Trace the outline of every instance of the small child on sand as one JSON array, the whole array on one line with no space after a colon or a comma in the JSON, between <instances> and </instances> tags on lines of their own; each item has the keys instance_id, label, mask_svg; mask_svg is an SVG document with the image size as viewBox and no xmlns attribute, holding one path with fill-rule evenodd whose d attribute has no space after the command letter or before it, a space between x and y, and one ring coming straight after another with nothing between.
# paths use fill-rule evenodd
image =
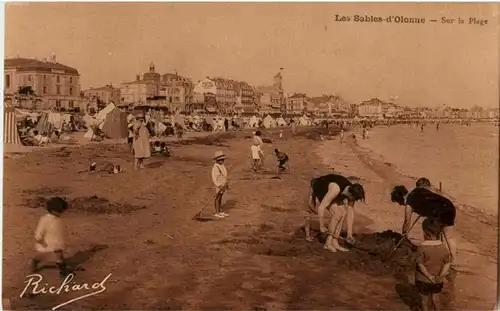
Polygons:
<instances>
[{"instance_id":1,"label":"small child on sand","mask_svg":"<svg viewBox=\"0 0 500 311\"><path fill-rule=\"evenodd\" d=\"M417 261L415 279L415 285L422 297L421 306L423 311L429 310L429 304L433 310L437 310L437 295L441 293L443 286L443 278L447 275L451 265L451 256L446 246L440 241L439 236L441 232L441 228L439 222L432 218L426 218L422 224L425 241L417 248Z\"/></svg>"},{"instance_id":2,"label":"small child on sand","mask_svg":"<svg viewBox=\"0 0 500 311\"><path fill-rule=\"evenodd\" d=\"M340 134L340 142L343 143L344 139L344 131L345 130L341 129Z\"/></svg>"},{"instance_id":3,"label":"small child on sand","mask_svg":"<svg viewBox=\"0 0 500 311\"><path fill-rule=\"evenodd\" d=\"M32 262L32 269L35 274L39 271L39 264L45 260L55 261L59 269L60 275L64 279L70 272L67 266L63 253L64 247L64 239L63 224L61 218L62 213L68 209L68 203L63 199L59 197L53 197L47 201L46 205L48 213L41 217L35 232L35 248L37 252Z\"/></svg>"},{"instance_id":4,"label":"small child on sand","mask_svg":"<svg viewBox=\"0 0 500 311\"><path fill-rule=\"evenodd\" d=\"M214 157L215 162L212 171L212 180L216 188L215 201L215 212L214 217L219 218L224 218L230 215L226 213L222 210L222 197L225 192L228 188L228 174L226 168L224 164L226 157L222 151L216 151Z\"/></svg>"},{"instance_id":5,"label":"small child on sand","mask_svg":"<svg viewBox=\"0 0 500 311\"><path fill-rule=\"evenodd\" d=\"M278 160L278 171L281 172L285 171L287 167L283 166L289 161L289 158L287 154L278 150L279 149L275 149L275 153Z\"/></svg>"}]
</instances>

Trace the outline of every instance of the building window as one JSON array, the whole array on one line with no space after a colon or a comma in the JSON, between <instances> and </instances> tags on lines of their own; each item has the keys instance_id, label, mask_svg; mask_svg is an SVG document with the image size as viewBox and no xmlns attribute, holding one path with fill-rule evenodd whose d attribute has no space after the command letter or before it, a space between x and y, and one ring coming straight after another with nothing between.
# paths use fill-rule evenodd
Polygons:
<instances>
[{"instance_id":1,"label":"building window","mask_svg":"<svg viewBox=\"0 0 500 311\"><path fill-rule=\"evenodd\" d=\"M69 93L72 97L73 93L73 89L71 86L69 89Z\"/></svg>"},{"instance_id":2,"label":"building window","mask_svg":"<svg viewBox=\"0 0 500 311\"><path fill-rule=\"evenodd\" d=\"M73 79L71 76L69 79L69 83L72 84L73 83Z\"/></svg>"},{"instance_id":3,"label":"building window","mask_svg":"<svg viewBox=\"0 0 500 311\"><path fill-rule=\"evenodd\" d=\"M60 76L57 76L56 80L58 84L59 82L60 84Z\"/></svg>"},{"instance_id":4,"label":"building window","mask_svg":"<svg viewBox=\"0 0 500 311\"><path fill-rule=\"evenodd\" d=\"M28 75L28 81L31 82L32 82L33 79L32 75Z\"/></svg>"},{"instance_id":5,"label":"building window","mask_svg":"<svg viewBox=\"0 0 500 311\"><path fill-rule=\"evenodd\" d=\"M60 108L61 106L61 101L60 100L56 100L56 108Z\"/></svg>"},{"instance_id":6,"label":"building window","mask_svg":"<svg viewBox=\"0 0 500 311\"><path fill-rule=\"evenodd\" d=\"M10 88L11 84L10 75L5 75L5 86L6 88Z\"/></svg>"},{"instance_id":7,"label":"building window","mask_svg":"<svg viewBox=\"0 0 500 311\"><path fill-rule=\"evenodd\" d=\"M43 93L46 94L47 94L47 86L43 86Z\"/></svg>"},{"instance_id":8,"label":"building window","mask_svg":"<svg viewBox=\"0 0 500 311\"><path fill-rule=\"evenodd\" d=\"M57 86L56 89L56 94L59 95L60 95L60 86Z\"/></svg>"},{"instance_id":9,"label":"building window","mask_svg":"<svg viewBox=\"0 0 500 311\"><path fill-rule=\"evenodd\" d=\"M74 108L74 101L69 101L69 108Z\"/></svg>"},{"instance_id":10,"label":"building window","mask_svg":"<svg viewBox=\"0 0 500 311\"><path fill-rule=\"evenodd\" d=\"M44 82L48 81L47 80L47 75L44 75Z\"/></svg>"}]
</instances>

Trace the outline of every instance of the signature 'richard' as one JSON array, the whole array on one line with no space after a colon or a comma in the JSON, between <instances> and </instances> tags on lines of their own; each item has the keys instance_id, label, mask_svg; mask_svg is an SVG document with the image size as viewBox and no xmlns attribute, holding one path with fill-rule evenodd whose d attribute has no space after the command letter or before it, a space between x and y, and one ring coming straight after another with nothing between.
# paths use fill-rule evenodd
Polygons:
<instances>
[{"instance_id":1,"label":"signature 'richard'","mask_svg":"<svg viewBox=\"0 0 500 311\"><path fill-rule=\"evenodd\" d=\"M51 309L54 310L71 303L85 298L99 294L107 290L105 284L112 274L110 272L102 281L91 284L85 283L79 284L75 282L72 282L74 278L74 274L70 274L64 279L62 283L56 286L50 286L46 282L44 285L42 275L38 274L33 274L26 276L27 280L25 281L26 285L20 296L21 298L26 295L31 294L35 295L42 294L53 294L58 295L62 293L77 292L82 292L82 295L60 304Z\"/></svg>"}]
</instances>

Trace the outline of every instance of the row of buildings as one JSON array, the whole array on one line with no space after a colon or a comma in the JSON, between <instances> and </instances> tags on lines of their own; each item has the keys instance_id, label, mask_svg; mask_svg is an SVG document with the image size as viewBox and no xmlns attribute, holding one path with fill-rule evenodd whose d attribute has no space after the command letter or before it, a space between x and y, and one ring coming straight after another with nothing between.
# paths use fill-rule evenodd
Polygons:
<instances>
[{"instance_id":1,"label":"row of buildings","mask_svg":"<svg viewBox=\"0 0 500 311\"><path fill-rule=\"evenodd\" d=\"M136 75L135 79L116 86L110 85L82 90L80 88L80 74L77 69L59 63L54 54L49 60L21 58L5 59L4 100L25 108L96 111L110 102L122 107L139 106L146 106L163 108L172 111L181 111L190 112L197 111L232 114L237 113L247 114L262 113L300 115L305 113L323 116L357 116L375 118L406 117L421 117L498 118L498 109L486 109L475 107L469 110L444 107L434 109L424 108L410 108L372 98L359 104L349 104L337 95L324 95L310 98L306 93L285 94L283 86L283 77L281 71L276 74L271 85L253 86L246 82L218 77L208 77L194 83L191 79L175 73L157 73L154 63L150 64L147 72L141 75Z\"/></svg>"}]
</instances>

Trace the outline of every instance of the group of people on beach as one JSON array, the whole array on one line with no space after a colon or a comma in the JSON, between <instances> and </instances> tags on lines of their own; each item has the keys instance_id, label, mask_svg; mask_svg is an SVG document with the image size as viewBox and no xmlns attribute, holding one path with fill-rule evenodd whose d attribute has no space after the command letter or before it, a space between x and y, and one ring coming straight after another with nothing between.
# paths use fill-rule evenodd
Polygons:
<instances>
[{"instance_id":1,"label":"group of people on beach","mask_svg":"<svg viewBox=\"0 0 500 311\"><path fill-rule=\"evenodd\" d=\"M223 195L229 188L228 174L224 163L226 159L226 156L223 151L219 150L215 152L214 159L214 164L211 171L212 181L215 187L215 193L214 205L215 213L212 215L216 218L224 218L229 216L229 214L225 212L222 207L222 199ZM253 133L252 143L250 148L251 160L251 170L254 172L258 172L263 167L264 153L262 149L264 144L261 131L257 131ZM277 169L280 173L287 170L286 163L288 163L289 159L288 155L276 148L274 150L278 164ZM283 138L281 131L280 133L280 138Z\"/></svg>"},{"instance_id":2,"label":"group of people on beach","mask_svg":"<svg viewBox=\"0 0 500 311\"><path fill-rule=\"evenodd\" d=\"M405 207L402 236L405 239L420 218L425 218L422 225L425 241L417 248L416 285L422 296L422 309L427 310L428 303L435 309L436 296L443 289L443 280L456 260L457 246L453 232L455 223L456 209L452 202L440 194L432 190L430 181L426 178L420 178L412 191L401 185L394 187L389 200ZM323 249L333 252L345 252L350 251L346 246L355 244L353 226L355 217L354 208L356 202L365 201L365 188L359 183L354 183L340 174L330 174L311 179L309 200L304 216L305 239L312 242L310 221L313 216L319 216L320 233L328 235ZM66 262L64 255L64 239L61 216L68 208L68 203L62 198L56 197L48 200L46 204L47 212L40 220L35 232L35 246L37 253L32 262L33 273L39 271L40 263L50 257L56 261L61 277L65 277L72 272ZM217 150L215 154L211 175L215 190L214 200L215 218L221 219L230 216L223 210L222 203L223 194L229 189L228 172L224 164L227 158L223 151ZM150 157L149 137L144 120L138 115L132 127L133 138L131 143L134 153L136 168L142 168L144 159ZM262 150L263 142L260 131L255 131L250 149L252 160L252 169L257 170L258 165L262 162L264 154ZM274 148L278 163L278 172L286 169L285 165L289 160L288 154ZM332 216L326 228L324 216L327 210ZM347 238L340 237L345 221L346 223ZM418 216L412 221L413 214ZM340 241L344 242L342 247Z\"/></svg>"},{"instance_id":3,"label":"group of people on beach","mask_svg":"<svg viewBox=\"0 0 500 311\"><path fill-rule=\"evenodd\" d=\"M415 274L415 284L422 297L422 310L427 310L429 305L432 309L437 310L437 295L443 290L443 281L450 269L456 263L457 245L454 234L456 208L450 200L432 190L430 181L426 178L417 179L415 190L409 191L406 187L401 185L394 187L391 193L391 201L405 207L405 214L402 231L402 239L406 239L408 235L420 218L425 218L422 224L424 236L424 242L417 248L417 262ZM353 236L354 206L356 201L365 201L365 192L363 186L358 183L353 183L343 176L338 174L329 174L311 180L311 191L308 208L305 212L305 235L307 241L312 241L310 226L311 216L318 215L321 233L329 235L324 244L324 249L334 252L345 252L349 250L339 244L339 240L344 240L348 244L356 244ZM327 209L332 216L328 228L324 224L324 214ZM347 226L347 239L342 239L340 235L345 219ZM418 216L412 221L413 213Z\"/></svg>"}]
</instances>

